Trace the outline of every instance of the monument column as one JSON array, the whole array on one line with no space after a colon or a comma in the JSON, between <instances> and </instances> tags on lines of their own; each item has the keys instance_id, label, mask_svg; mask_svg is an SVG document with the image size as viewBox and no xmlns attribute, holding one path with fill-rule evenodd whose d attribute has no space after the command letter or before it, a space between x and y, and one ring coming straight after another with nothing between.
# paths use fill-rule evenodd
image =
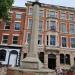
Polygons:
<instances>
[{"instance_id":1,"label":"monument column","mask_svg":"<svg viewBox=\"0 0 75 75\"><path fill-rule=\"evenodd\" d=\"M38 48L38 32L39 18L39 7L42 5L37 1L39 0L36 0L36 1L32 3L33 11L33 16L32 14L33 19L32 32L30 41L29 45L30 43L29 47L30 45L29 50L29 51L26 58L22 60L21 67L21 68L26 69L38 69L42 68L42 64L39 59L38 56L37 52Z\"/></svg>"}]
</instances>

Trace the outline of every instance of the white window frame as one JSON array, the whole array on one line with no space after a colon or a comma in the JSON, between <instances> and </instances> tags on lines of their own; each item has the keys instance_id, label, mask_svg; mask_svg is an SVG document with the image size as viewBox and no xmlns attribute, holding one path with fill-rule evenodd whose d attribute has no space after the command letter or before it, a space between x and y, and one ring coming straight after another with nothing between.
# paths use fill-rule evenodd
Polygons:
<instances>
[{"instance_id":1,"label":"white window frame","mask_svg":"<svg viewBox=\"0 0 75 75\"><path fill-rule=\"evenodd\" d=\"M14 31L20 31L21 29L21 22L17 21L14 23ZM20 29L18 30L15 29L15 25L16 23L20 23Z\"/></svg>"},{"instance_id":2,"label":"white window frame","mask_svg":"<svg viewBox=\"0 0 75 75\"><path fill-rule=\"evenodd\" d=\"M16 36L19 38L19 35L15 34L13 34L12 41L12 45L18 45L18 42L17 44L13 44L13 37ZM17 39L17 41L18 41L18 40Z\"/></svg>"},{"instance_id":3,"label":"white window frame","mask_svg":"<svg viewBox=\"0 0 75 75\"><path fill-rule=\"evenodd\" d=\"M55 21L55 31L57 31L57 21L53 19L51 19L49 23L49 30L51 30L50 25L51 27L50 23L51 21Z\"/></svg>"},{"instance_id":4,"label":"white window frame","mask_svg":"<svg viewBox=\"0 0 75 75\"><path fill-rule=\"evenodd\" d=\"M9 43L7 42L8 43L3 43L3 36L7 35L8 36L10 35L8 34L4 34L3 33L2 38L1 44L6 45ZM7 40L8 40L8 39L7 38Z\"/></svg>"},{"instance_id":5,"label":"white window frame","mask_svg":"<svg viewBox=\"0 0 75 75\"><path fill-rule=\"evenodd\" d=\"M71 45L71 38L75 38L75 37L70 37L70 48L75 49L75 48L72 48Z\"/></svg>"},{"instance_id":6,"label":"white window frame","mask_svg":"<svg viewBox=\"0 0 75 75\"><path fill-rule=\"evenodd\" d=\"M42 36L41 44L38 44L38 46L42 46L43 44L43 35L41 34L37 34Z\"/></svg>"},{"instance_id":7,"label":"white window frame","mask_svg":"<svg viewBox=\"0 0 75 75\"><path fill-rule=\"evenodd\" d=\"M10 24L8 25L6 23L6 21L4 25L4 30L10 30L10 27L9 29L5 29L6 26L8 26L12 25L11 24L11 20L10 22L9 20Z\"/></svg>"},{"instance_id":8,"label":"white window frame","mask_svg":"<svg viewBox=\"0 0 75 75\"><path fill-rule=\"evenodd\" d=\"M32 18L29 18L28 19L28 27L26 28L31 29L32 29L32 25L30 28L29 24L29 20L31 19L32 20L32 24L33 26L33 22Z\"/></svg>"},{"instance_id":9,"label":"white window frame","mask_svg":"<svg viewBox=\"0 0 75 75\"><path fill-rule=\"evenodd\" d=\"M70 34L75 34L75 24L73 23L69 23L69 32ZM70 31L70 24L74 24L74 32L72 33Z\"/></svg>"},{"instance_id":10,"label":"white window frame","mask_svg":"<svg viewBox=\"0 0 75 75\"><path fill-rule=\"evenodd\" d=\"M32 15L33 11L33 8L31 7L29 7L28 11L28 15ZM29 10L32 9L32 11Z\"/></svg>"},{"instance_id":11,"label":"white window frame","mask_svg":"<svg viewBox=\"0 0 75 75\"><path fill-rule=\"evenodd\" d=\"M49 12L49 17L53 18L57 18L57 10L50 9ZM55 16L53 17L50 16L50 12L55 12Z\"/></svg>"},{"instance_id":12,"label":"white window frame","mask_svg":"<svg viewBox=\"0 0 75 75\"><path fill-rule=\"evenodd\" d=\"M60 29L59 29L61 33L67 33L67 27L66 22L61 22L60 25ZM62 23L64 23L66 26L66 32L63 32L61 28Z\"/></svg>"},{"instance_id":13,"label":"white window frame","mask_svg":"<svg viewBox=\"0 0 75 75\"><path fill-rule=\"evenodd\" d=\"M60 19L64 20L68 19L66 18L67 14L66 16L66 11L60 11L60 15ZM63 19L61 16L63 14L65 14L65 18Z\"/></svg>"},{"instance_id":14,"label":"white window frame","mask_svg":"<svg viewBox=\"0 0 75 75\"><path fill-rule=\"evenodd\" d=\"M74 22L74 13L70 12L69 15L69 19L71 22L72 20L70 20L70 15L73 15L73 20Z\"/></svg>"},{"instance_id":15,"label":"white window frame","mask_svg":"<svg viewBox=\"0 0 75 75\"><path fill-rule=\"evenodd\" d=\"M61 48L68 48L68 40L67 36L61 36ZM62 44L62 37L65 37L66 39L66 47L63 47Z\"/></svg>"},{"instance_id":16,"label":"white window frame","mask_svg":"<svg viewBox=\"0 0 75 75\"><path fill-rule=\"evenodd\" d=\"M15 17L16 19L21 19L22 18L22 14L20 12L16 12L15 15ZM20 15L20 17L18 18L16 16L16 15Z\"/></svg>"},{"instance_id":17,"label":"white window frame","mask_svg":"<svg viewBox=\"0 0 75 75\"><path fill-rule=\"evenodd\" d=\"M49 37L49 45L52 46L56 46L57 40L57 36L53 34L50 34ZM51 45L50 42L50 38L51 40L50 36L53 35L55 36L55 45Z\"/></svg>"}]
</instances>

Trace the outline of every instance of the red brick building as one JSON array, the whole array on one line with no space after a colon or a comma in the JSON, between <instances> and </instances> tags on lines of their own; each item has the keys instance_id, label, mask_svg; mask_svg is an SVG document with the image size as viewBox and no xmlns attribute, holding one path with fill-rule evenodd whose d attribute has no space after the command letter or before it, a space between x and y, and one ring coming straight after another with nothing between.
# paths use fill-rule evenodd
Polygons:
<instances>
[{"instance_id":1,"label":"red brick building","mask_svg":"<svg viewBox=\"0 0 75 75\"><path fill-rule=\"evenodd\" d=\"M75 8L59 6L55 5L45 4L41 3L41 6L39 11L39 15L40 21L39 19L39 24L38 33L39 31L38 38L38 42L37 40L38 46L38 54L41 61L42 62L43 62L45 68L55 69L58 65L59 66L64 69L68 69L72 67L74 65L75 61ZM4 19L4 22L3 20L0 26L0 62L4 65L10 65L15 66L15 64L18 65L20 64L20 59L22 54L22 58L25 57L28 52L28 44L31 34L31 29L33 24L32 15L32 2L27 1L29 2L26 3L26 7L12 7L11 11L10 12L11 17L10 15L11 20L10 21L6 23ZM13 61L15 62L10 62Z\"/></svg>"},{"instance_id":2,"label":"red brick building","mask_svg":"<svg viewBox=\"0 0 75 75\"><path fill-rule=\"evenodd\" d=\"M14 7L14 5L10 11L9 10L10 17L10 21L3 20L0 25L0 61L3 65L7 65L18 66L20 63L20 58L22 49L22 45L24 33L25 19L26 13L26 9L23 7Z\"/></svg>"}]
</instances>

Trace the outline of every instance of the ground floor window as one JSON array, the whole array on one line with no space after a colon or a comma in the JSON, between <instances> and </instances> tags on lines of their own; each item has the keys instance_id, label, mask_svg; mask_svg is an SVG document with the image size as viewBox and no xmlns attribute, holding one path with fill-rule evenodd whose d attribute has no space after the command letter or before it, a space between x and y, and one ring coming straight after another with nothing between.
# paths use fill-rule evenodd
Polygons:
<instances>
[{"instance_id":1,"label":"ground floor window","mask_svg":"<svg viewBox=\"0 0 75 75\"><path fill-rule=\"evenodd\" d=\"M60 54L60 64L65 64L69 65L70 63L70 55L69 54L63 55L65 54Z\"/></svg>"},{"instance_id":2,"label":"ground floor window","mask_svg":"<svg viewBox=\"0 0 75 75\"><path fill-rule=\"evenodd\" d=\"M23 56L23 58L26 58L27 54L28 53L24 53Z\"/></svg>"},{"instance_id":3,"label":"ground floor window","mask_svg":"<svg viewBox=\"0 0 75 75\"><path fill-rule=\"evenodd\" d=\"M0 61L5 61L6 55L6 51L4 50L0 50Z\"/></svg>"},{"instance_id":4,"label":"ground floor window","mask_svg":"<svg viewBox=\"0 0 75 75\"><path fill-rule=\"evenodd\" d=\"M44 63L44 52L40 52L39 54L39 58L42 63Z\"/></svg>"}]
</instances>

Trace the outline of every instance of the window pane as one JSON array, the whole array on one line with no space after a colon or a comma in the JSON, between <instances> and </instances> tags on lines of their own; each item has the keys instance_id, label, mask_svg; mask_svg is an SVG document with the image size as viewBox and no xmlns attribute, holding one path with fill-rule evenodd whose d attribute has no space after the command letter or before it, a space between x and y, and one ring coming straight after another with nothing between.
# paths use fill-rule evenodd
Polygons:
<instances>
[{"instance_id":1,"label":"window pane","mask_svg":"<svg viewBox=\"0 0 75 75\"><path fill-rule=\"evenodd\" d=\"M48 40L49 39L47 34L47 44L47 46L49 41Z\"/></svg>"},{"instance_id":2,"label":"window pane","mask_svg":"<svg viewBox=\"0 0 75 75\"><path fill-rule=\"evenodd\" d=\"M31 34L29 33L28 32L27 41L29 44L31 39Z\"/></svg>"},{"instance_id":3,"label":"window pane","mask_svg":"<svg viewBox=\"0 0 75 75\"><path fill-rule=\"evenodd\" d=\"M20 30L20 23L16 22L18 23L15 23L15 30Z\"/></svg>"},{"instance_id":4,"label":"window pane","mask_svg":"<svg viewBox=\"0 0 75 75\"><path fill-rule=\"evenodd\" d=\"M8 35L3 35L3 39L2 43L7 44L8 40Z\"/></svg>"},{"instance_id":5,"label":"window pane","mask_svg":"<svg viewBox=\"0 0 75 75\"><path fill-rule=\"evenodd\" d=\"M66 54L65 58L66 64L70 64L70 55Z\"/></svg>"},{"instance_id":6,"label":"window pane","mask_svg":"<svg viewBox=\"0 0 75 75\"><path fill-rule=\"evenodd\" d=\"M43 21L39 21L39 29L38 27L40 33L42 31L42 27Z\"/></svg>"},{"instance_id":7,"label":"window pane","mask_svg":"<svg viewBox=\"0 0 75 75\"><path fill-rule=\"evenodd\" d=\"M71 38L71 47L74 48L75 48L75 38Z\"/></svg>"},{"instance_id":8,"label":"window pane","mask_svg":"<svg viewBox=\"0 0 75 75\"><path fill-rule=\"evenodd\" d=\"M21 19L21 14L16 14L16 19Z\"/></svg>"},{"instance_id":9,"label":"window pane","mask_svg":"<svg viewBox=\"0 0 75 75\"><path fill-rule=\"evenodd\" d=\"M56 17L56 12L54 11L50 11L50 17Z\"/></svg>"},{"instance_id":10,"label":"window pane","mask_svg":"<svg viewBox=\"0 0 75 75\"><path fill-rule=\"evenodd\" d=\"M29 15L32 15L32 8L29 8Z\"/></svg>"},{"instance_id":11,"label":"window pane","mask_svg":"<svg viewBox=\"0 0 75 75\"><path fill-rule=\"evenodd\" d=\"M62 47L66 47L66 37L62 37Z\"/></svg>"},{"instance_id":12,"label":"window pane","mask_svg":"<svg viewBox=\"0 0 75 75\"><path fill-rule=\"evenodd\" d=\"M67 32L66 28L66 24L65 23L61 23L61 31L65 33L66 32Z\"/></svg>"},{"instance_id":13,"label":"window pane","mask_svg":"<svg viewBox=\"0 0 75 75\"><path fill-rule=\"evenodd\" d=\"M55 35L50 35L50 45L55 45L56 42Z\"/></svg>"},{"instance_id":14,"label":"window pane","mask_svg":"<svg viewBox=\"0 0 75 75\"><path fill-rule=\"evenodd\" d=\"M50 21L50 29L55 31L56 29L56 21Z\"/></svg>"},{"instance_id":15,"label":"window pane","mask_svg":"<svg viewBox=\"0 0 75 75\"><path fill-rule=\"evenodd\" d=\"M14 36L13 39L13 44L18 44L18 36Z\"/></svg>"},{"instance_id":16,"label":"window pane","mask_svg":"<svg viewBox=\"0 0 75 75\"><path fill-rule=\"evenodd\" d=\"M75 32L75 28L73 23L70 23L70 32L71 34Z\"/></svg>"},{"instance_id":17,"label":"window pane","mask_svg":"<svg viewBox=\"0 0 75 75\"><path fill-rule=\"evenodd\" d=\"M41 45L42 43L42 35L38 35L38 45Z\"/></svg>"},{"instance_id":18,"label":"window pane","mask_svg":"<svg viewBox=\"0 0 75 75\"><path fill-rule=\"evenodd\" d=\"M66 14L65 13L61 13L60 18L64 20L66 19Z\"/></svg>"},{"instance_id":19,"label":"window pane","mask_svg":"<svg viewBox=\"0 0 75 75\"><path fill-rule=\"evenodd\" d=\"M40 52L39 54L39 58L42 63L44 63L44 52Z\"/></svg>"},{"instance_id":20,"label":"window pane","mask_svg":"<svg viewBox=\"0 0 75 75\"><path fill-rule=\"evenodd\" d=\"M44 11L42 10L40 10L39 16L42 17L43 17Z\"/></svg>"},{"instance_id":21,"label":"window pane","mask_svg":"<svg viewBox=\"0 0 75 75\"><path fill-rule=\"evenodd\" d=\"M6 29L10 29L10 21L6 21L5 28Z\"/></svg>"},{"instance_id":22,"label":"window pane","mask_svg":"<svg viewBox=\"0 0 75 75\"><path fill-rule=\"evenodd\" d=\"M69 16L69 20L73 21L74 17L74 14L70 14Z\"/></svg>"},{"instance_id":23,"label":"window pane","mask_svg":"<svg viewBox=\"0 0 75 75\"><path fill-rule=\"evenodd\" d=\"M5 61L6 55L6 51L4 50L0 50L0 61Z\"/></svg>"},{"instance_id":24,"label":"window pane","mask_svg":"<svg viewBox=\"0 0 75 75\"><path fill-rule=\"evenodd\" d=\"M49 21L46 22L47 26L47 30L49 30Z\"/></svg>"},{"instance_id":25,"label":"window pane","mask_svg":"<svg viewBox=\"0 0 75 75\"><path fill-rule=\"evenodd\" d=\"M60 64L65 64L64 58L65 60L64 55L65 54L60 54Z\"/></svg>"},{"instance_id":26,"label":"window pane","mask_svg":"<svg viewBox=\"0 0 75 75\"><path fill-rule=\"evenodd\" d=\"M32 19L29 19L28 29L31 29L32 27L32 23L33 25Z\"/></svg>"}]
</instances>

